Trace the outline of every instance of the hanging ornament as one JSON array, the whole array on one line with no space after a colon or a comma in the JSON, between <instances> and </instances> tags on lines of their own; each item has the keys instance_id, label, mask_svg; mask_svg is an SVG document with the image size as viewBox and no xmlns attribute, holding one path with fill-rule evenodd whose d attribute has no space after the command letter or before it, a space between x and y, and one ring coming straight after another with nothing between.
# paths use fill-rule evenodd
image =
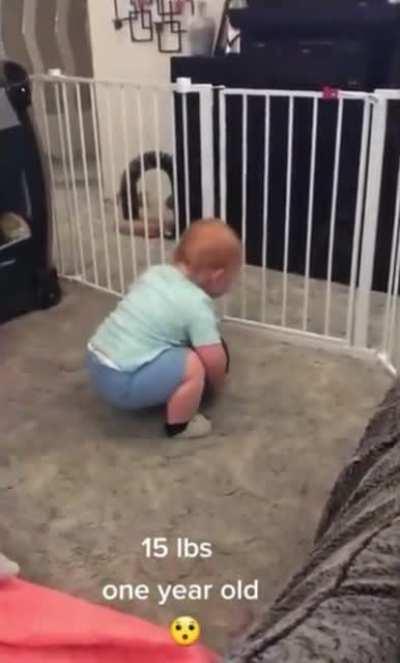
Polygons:
<instances>
[{"instance_id":1,"label":"hanging ornament","mask_svg":"<svg viewBox=\"0 0 400 663\"><path fill-rule=\"evenodd\" d=\"M159 51L163 53L182 53L182 38L186 31L183 26L184 16L188 5L193 16L195 9L193 0L114 0L114 14L113 23L116 30L120 30L127 24L129 25L131 41L135 43L151 42L156 40ZM175 37L173 46L166 46L166 41L170 42L170 35Z\"/></svg>"}]
</instances>

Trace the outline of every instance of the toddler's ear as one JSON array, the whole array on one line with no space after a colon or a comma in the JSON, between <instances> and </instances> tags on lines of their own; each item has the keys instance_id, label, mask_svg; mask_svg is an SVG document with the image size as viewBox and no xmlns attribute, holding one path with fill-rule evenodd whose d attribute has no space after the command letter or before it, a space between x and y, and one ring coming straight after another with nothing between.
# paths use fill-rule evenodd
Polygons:
<instances>
[{"instance_id":1,"label":"toddler's ear","mask_svg":"<svg viewBox=\"0 0 400 663\"><path fill-rule=\"evenodd\" d=\"M18 564L10 560L2 554L0 552L0 582L8 579L18 575L20 570Z\"/></svg>"}]
</instances>

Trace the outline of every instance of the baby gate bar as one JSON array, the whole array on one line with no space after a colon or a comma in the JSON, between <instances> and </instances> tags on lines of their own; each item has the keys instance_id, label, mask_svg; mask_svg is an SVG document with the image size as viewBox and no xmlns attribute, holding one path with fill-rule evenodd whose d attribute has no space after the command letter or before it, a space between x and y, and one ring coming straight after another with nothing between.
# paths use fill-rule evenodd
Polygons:
<instances>
[{"instance_id":1,"label":"baby gate bar","mask_svg":"<svg viewBox=\"0 0 400 663\"><path fill-rule=\"evenodd\" d=\"M125 81L106 81L57 75L32 77L34 106L48 163L53 202L55 263L64 278L121 296L142 271L150 265L168 260L182 231L195 217L220 216L240 233L243 255L240 283L223 303L225 319L261 326L283 335L362 354L375 353L394 375L400 366L398 304L400 273L399 229L400 209L400 141L393 139L393 121L400 106L400 92L380 90L370 93L232 89L193 84L184 78L172 85L139 85Z\"/></svg>"}]
</instances>

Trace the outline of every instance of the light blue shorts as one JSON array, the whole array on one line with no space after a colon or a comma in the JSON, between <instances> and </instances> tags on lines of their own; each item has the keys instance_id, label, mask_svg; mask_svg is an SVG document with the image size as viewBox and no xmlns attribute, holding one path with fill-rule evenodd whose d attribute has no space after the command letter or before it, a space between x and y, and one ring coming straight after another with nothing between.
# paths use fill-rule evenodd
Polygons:
<instances>
[{"instance_id":1,"label":"light blue shorts","mask_svg":"<svg viewBox=\"0 0 400 663\"><path fill-rule=\"evenodd\" d=\"M153 361L132 372L116 370L102 363L93 352L88 351L87 358L87 366L92 383L95 389L104 400L113 406L123 410L138 410L162 405L166 403L182 382L185 374L188 348L172 348L165 351Z\"/></svg>"}]
</instances>

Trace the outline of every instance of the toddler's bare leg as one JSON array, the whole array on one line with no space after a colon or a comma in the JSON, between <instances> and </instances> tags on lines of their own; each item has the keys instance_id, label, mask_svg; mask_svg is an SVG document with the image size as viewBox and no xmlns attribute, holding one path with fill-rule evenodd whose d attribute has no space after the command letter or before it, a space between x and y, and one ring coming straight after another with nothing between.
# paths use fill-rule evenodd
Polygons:
<instances>
[{"instance_id":1,"label":"toddler's bare leg","mask_svg":"<svg viewBox=\"0 0 400 663\"><path fill-rule=\"evenodd\" d=\"M200 360L194 351L189 351L188 354L184 379L182 383L172 396L167 405L167 418L168 424L181 424L186 423L191 420L194 415L198 410L203 392L205 381L205 370Z\"/></svg>"},{"instance_id":2,"label":"toddler's bare leg","mask_svg":"<svg viewBox=\"0 0 400 663\"><path fill-rule=\"evenodd\" d=\"M200 405L205 383L205 370L198 356L193 351L189 351L187 358L186 369L183 381L172 396L167 405L167 421L166 428L167 434L171 437L194 438L203 437L209 434L211 430L211 423L204 417L200 414L196 414Z\"/></svg>"}]
</instances>

